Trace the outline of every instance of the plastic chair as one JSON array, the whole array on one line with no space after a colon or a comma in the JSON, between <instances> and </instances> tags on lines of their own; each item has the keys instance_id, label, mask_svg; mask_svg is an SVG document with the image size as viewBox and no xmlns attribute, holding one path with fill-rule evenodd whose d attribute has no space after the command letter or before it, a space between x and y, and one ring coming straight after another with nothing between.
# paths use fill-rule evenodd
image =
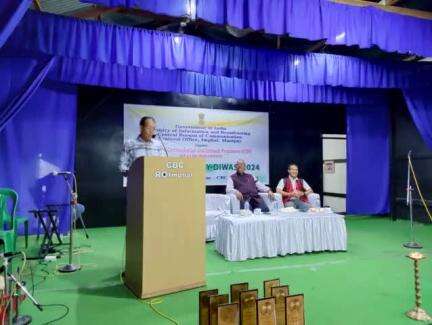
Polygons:
<instances>
[{"instance_id":1,"label":"plastic chair","mask_svg":"<svg viewBox=\"0 0 432 325\"><path fill-rule=\"evenodd\" d=\"M20 224L24 224L25 238L25 247L28 247L28 217L20 217L15 215L18 198L18 194L14 190L6 188L0 188L0 233L1 231L0 238L4 239L5 245L5 251L6 247L15 251L16 244L16 240L18 233L18 228ZM8 201L11 199L12 203L11 213L8 213ZM5 231L5 226L7 228Z\"/></svg>"},{"instance_id":2,"label":"plastic chair","mask_svg":"<svg viewBox=\"0 0 432 325\"><path fill-rule=\"evenodd\" d=\"M215 240L217 233L217 222L220 216L224 214L230 212L230 199L228 195L222 194L205 194L205 206L206 228L206 242Z\"/></svg>"}]
</instances>

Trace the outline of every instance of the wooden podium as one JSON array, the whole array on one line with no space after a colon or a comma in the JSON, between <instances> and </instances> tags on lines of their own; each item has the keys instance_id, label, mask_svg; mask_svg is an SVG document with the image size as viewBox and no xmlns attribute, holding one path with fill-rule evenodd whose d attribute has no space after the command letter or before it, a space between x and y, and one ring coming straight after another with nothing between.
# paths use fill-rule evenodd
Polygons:
<instances>
[{"instance_id":1,"label":"wooden podium","mask_svg":"<svg viewBox=\"0 0 432 325\"><path fill-rule=\"evenodd\" d=\"M201 158L146 157L137 159L132 165L128 174L127 199L126 255L125 283L138 298L147 298L197 287L205 285L205 161Z\"/></svg>"}]
</instances>

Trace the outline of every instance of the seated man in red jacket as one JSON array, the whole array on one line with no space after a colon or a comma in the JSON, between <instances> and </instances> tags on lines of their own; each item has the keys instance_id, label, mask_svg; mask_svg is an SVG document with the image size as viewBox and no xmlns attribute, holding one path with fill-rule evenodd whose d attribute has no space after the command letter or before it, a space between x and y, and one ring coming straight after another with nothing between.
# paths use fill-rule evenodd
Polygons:
<instances>
[{"instance_id":1,"label":"seated man in red jacket","mask_svg":"<svg viewBox=\"0 0 432 325\"><path fill-rule=\"evenodd\" d=\"M250 174L245 172L245 164L244 160L239 159L235 164L236 172L227 178L226 194L234 194L240 202L240 209L244 209L245 203L248 202L249 204L249 209L260 208L262 212L269 212L269 208L261 197L258 193L263 192L268 193L270 199L273 200L274 199L274 195L270 188L266 186L257 180L254 176Z\"/></svg>"},{"instance_id":2,"label":"seated man in red jacket","mask_svg":"<svg viewBox=\"0 0 432 325\"><path fill-rule=\"evenodd\" d=\"M288 168L288 176L280 180L277 186L277 193L280 193L285 207L293 207L301 211L307 211L311 208L311 204L308 201L307 195L313 192L312 188L308 185L306 181L298 177L298 167L295 163L291 163Z\"/></svg>"}]
</instances>

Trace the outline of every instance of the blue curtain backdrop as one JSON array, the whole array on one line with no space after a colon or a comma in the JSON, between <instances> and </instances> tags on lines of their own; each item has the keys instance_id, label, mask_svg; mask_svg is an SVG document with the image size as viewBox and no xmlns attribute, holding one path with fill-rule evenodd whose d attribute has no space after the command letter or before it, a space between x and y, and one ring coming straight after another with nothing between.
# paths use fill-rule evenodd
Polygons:
<instances>
[{"instance_id":1,"label":"blue curtain backdrop","mask_svg":"<svg viewBox=\"0 0 432 325\"><path fill-rule=\"evenodd\" d=\"M270 101L282 101L337 104L374 104L379 103L383 104L387 102L386 92L381 90L322 86L313 86L301 84L254 80L249 80L202 74L181 70L159 69L149 69L77 59L58 58L56 65L48 76L53 79L71 83L103 86L116 88L137 89L160 91L170 91L188 94L227 97L243 99Z\"/></svg>"},{"instance_id":2,"label":"blue curtain backdrop","mask_svg":"<svg viewBox=\"0 0 432 325\"><path fill-rule=\"evenodd\" d=\"M188 16L191 12L191 8L190 3L194 8L196 0L132 0L90 0L92 1L85 0L81 0L81 2L87 2L101 5L109 7L139 8L140 9L153 12L159 14L174 16Z\"/></svg>"},{"instance_id":3,"label":"blue curtain backdrop","mask_svg":"<svg viewBox=\"0 0 432 325\"><path fill-rule=\"evenodd\" d=\"M192 36L116 26L34 12L28 12L2 50L3 57L0 61L0 72L6 85L0 92L0 113L4 128L0 133L0 143L6 154L0 156L0 186L12 186L22 194L21 212L47 202L66 201L66 192L61 192L62 182L46 175L54 168L71 170L73 166L73 153L76 98L74 91L50 87L36 90L43 80L74 84L85 84L132 89L141 89L251 99L317 103L358 104L348 109L348 173L354 176L348 185L348 208L350 213L385 213L388 209L388 171L389 155L387 138L389 129L386 108L386 88L403 88L409 95L418 87L424 87L431 84L431 66L403 63L386 63L328 54L302 54L243 47L206 41ZM37 127L37 137L27 139L26 126L33 120L42 125L52 125L52 131ZM363 175L365 163L369 164L376 176L365 183ZM61 197L47 198L48 189L56 189ZM43 166L44 172L36 171L38 164ZM50 123L58 118L60 126ZM28 161L21 161L22 156L28 157ZM28 59L18 56L29 55ZM12 176L17 169L19 174ZM359 151L353 151L358 145Z\"/></svg>"},{"instance_id":4,"label":"blue curtain backdrop","mask_svg":"<svg viewBox=\"0 0 432 325\"><path fill-rule=\"evenodd\" d=\"M412 53L423 56L432 56L432 20L428 18L422 18L399 14L373 4L349 5L327 0L171 0L167 1L143 0L83 0L83 2L95 3L111 7L120 7L139 8L161 14L176 16L187 16L202 19L216 24L229 25L239 28L251 28L255 30L263 30L268 33L281 35L288 34L294 37L316 40L325 39L328 44L358 45L362 48L368 48L376 45L389 52ZM422 31L417 33L412 31Z\"/></svg>"},{"instance_id":5,"label":"blue curtain backdrop","mask_svg":"<svg viewBox=\"0 0 432 325\"><path fill-rule=\"evenodd\" d=\"M19 204L17 213L24 215L29 215L28 210L36 208L43 208L46 203L68 203L68 191L63 179L51 175L52 171L73 170L74 166L75 147L76 111L76 91L74 87L47 83L40 87L19 113L14 117L0 133L0 187L9 187L15 189L19 194ZM61 218L60 228L64 232L68 229L66 218ZM35 218L30 218L32 234L36 231L36 222Z\"/></svg>"},{"instance_id":6,"label":"blue curtain backdrop","mask_svg":"<svg viewBox=\"0 0 432 325\"><path fill-rule=\"evenodd\" d=\"M6 101L0 103L0 133L9 121L21 110L41 84L44 81L54 62L54 58L50 58L45 60L37 60L30 58L4 58L0 57L0 70L3 65L3 88L1 92L2 97L6 98Z\"/></svg>"},{"instance_id":7,"label":"blue curtain backdrop","mask_svg":"<svg viewBox=\"0 0 432 325\"><path fill-rule=\"evenodd\" d=\"M432 86L432 66L405 62L400 63L378 60L369 60L332 54L310 53L301 54L275 50L250 48L207 41L194 36L103 24L99 22L89 21L34 12L28 12L7 44L8 49L17 53L28 51L46 54L52 56L151 69L185 70L210 75L250 80L289 82L318 86L326 86L364 88L408 88Z\"/></svg>"},{"instance_id":8,"label":"blue curtain backdrop","mask_svg":"<svg viewBox=\"0 0 432 325\"><path fill-rule=\"evenodd\" d=\"M25 84L37 70L40 62L39 59L30 57L16 57L10 56L8 57L0 57L0 62L1 80L2 84L0 88L0 107L1 109L0 114L2 114L2 110L12 101L14 97Z\"/></svg>"},{"instance_id":9,"label":"blue curtain backdrop","mask_svg":"<svg viewBox=\"0 0 432 325\"><path fill-rule=\"evenodd\" d=\"M352 214L381 214L389 212L390 146L390 115L388 107L384 106L347 106L347 213Z\"/></svg>"},{"instance_id":10,"label":"blue curtain backdrop","mask_svg":"<svg viewBox=\"0 0 432 325\"><path fill-rule=\"evenodd\" d=\"M0 48L4 45L7 40L14 30L17 25L23 17L30 5L32 0L2 0L0 3Z\"/></svg>"},{"instance_id":11,"label":"blue curtain backdrop","mask_svg":"<svg viewBox=\"0 0 432 325\"><path fill-rule=\"evenodd\" d=\"M426 144L432 149L432 89L410 89L408 90L404 90L404 94L408 108L415 124L421 135Z\"/></svg>"}]
</instances>

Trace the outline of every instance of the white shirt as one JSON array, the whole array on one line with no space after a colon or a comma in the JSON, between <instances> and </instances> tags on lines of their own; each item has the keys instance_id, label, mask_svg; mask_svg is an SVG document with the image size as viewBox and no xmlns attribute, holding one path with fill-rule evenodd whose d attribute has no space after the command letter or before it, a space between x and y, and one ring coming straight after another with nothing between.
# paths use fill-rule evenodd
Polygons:
<instances>
[{"instance_id":1,"label":"white shirt","mask_svg":"<svg viewBox=\"0 0 432 325\"><path fill-rule=\"evenodd\" d=\"M291 180L292 188L296 190L297 189L296 186L297 185L296 183L298 179L299 178L293 178L290 176L289 175L290 182ZM281 178L277 186L277 189L282 190L284 189L284 178ZM303 184L303 186L306 192L307 191L312 190L308 183L304 180L302 180Z\"/></svg>"},{"instance_id":2,"label":"white shirt","mask_svg":"<svg viewBox=\"0 0 432 325\"><path fill-rule=\"evenodd\" d=\"M122 173L128 171L130 167L135 160L140 157L151 156L166 156L162 145L160 141L156 139L152 139L149 141L145 141L139 136L135 139L131 139L125 142L123 150L121 154L119 168Z\"/></svg>"},{"instance_id":3,"label":"white shirt","mask_svg":"<svg viewBox=\"0 0 432 325\"><path fill-rule=\"evenodd\" d=\"M226 193L229 194L234 194L238 192L234 187L234 184L230 174L227 178ZM252 175L255 182L255 184L258 190L258 192L262 192L266 193L269 192L270 188L265 185L259 181L258 181L256 177Z\"/></svg>"}]
</instances>

